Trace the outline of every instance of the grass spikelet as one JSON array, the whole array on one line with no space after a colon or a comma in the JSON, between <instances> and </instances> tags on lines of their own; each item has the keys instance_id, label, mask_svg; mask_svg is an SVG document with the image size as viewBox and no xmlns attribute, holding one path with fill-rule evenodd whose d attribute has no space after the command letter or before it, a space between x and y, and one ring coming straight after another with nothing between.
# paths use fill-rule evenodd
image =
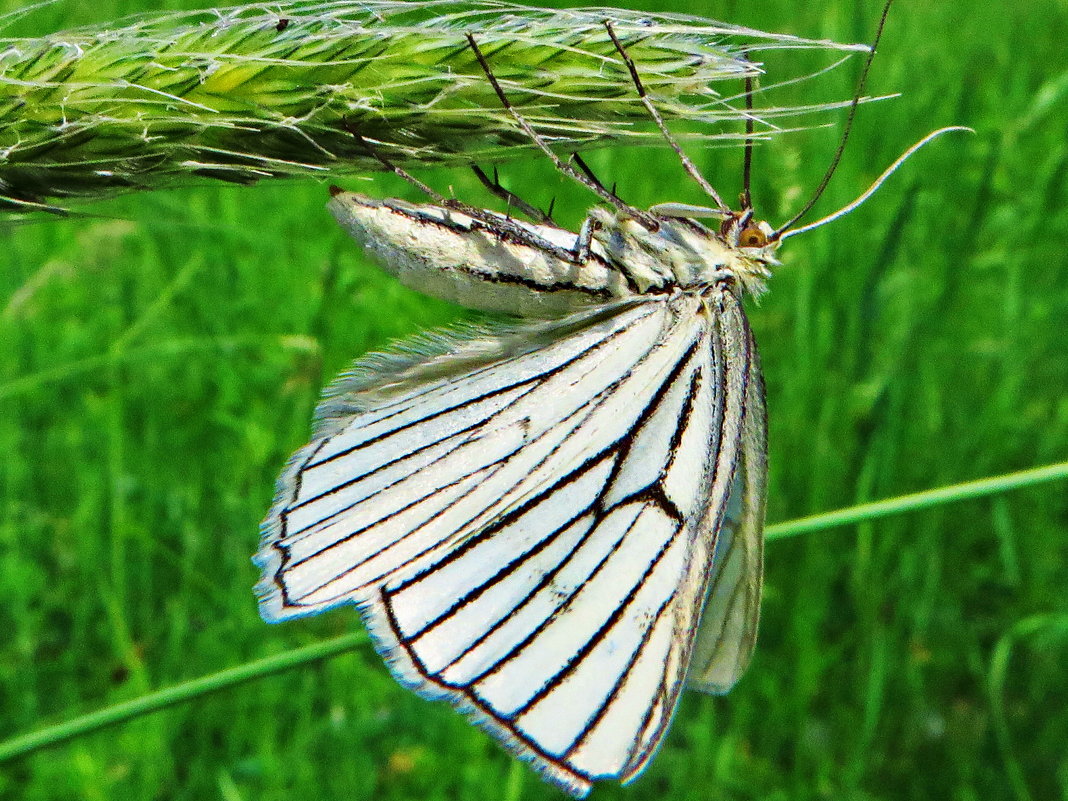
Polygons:
<instances>
[{"instance_id":1,"label":"grass spikelet","mask_svg":"<svg viewBox=\"0 0 1068 801\"><path fill-rule=\"evenodd\" d=\"M531 146L494 95L463 35L473 31L509 96L539 132L563 150L612 141L638 143L658 139L602 23L610 18L664 117L711 123L707 137L738 138L744 114L740 78L761 73L760 54L768 49L817 48L838 51L858 48L755 31L677 15L642 14L616 9L544 10L497 2L471 3L337 0L333 2L243 6L199 12L154 14L33 39L0 39L0 203L8 208L60 210L53 202L67 198L91 198L123 190L155 188L197 174L246 184L262 178L381 169L349 132L354 130L396 162L445 164L504 160ZM771 135L780 116L813 109L763 107L754 112L758 135Z\"/></svg>"}]
</instances>

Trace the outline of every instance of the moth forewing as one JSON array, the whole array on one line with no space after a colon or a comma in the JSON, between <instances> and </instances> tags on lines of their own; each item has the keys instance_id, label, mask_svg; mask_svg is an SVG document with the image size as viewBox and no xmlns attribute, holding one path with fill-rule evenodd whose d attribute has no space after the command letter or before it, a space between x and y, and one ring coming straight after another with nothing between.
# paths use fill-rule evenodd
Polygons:
<instances>
[{"instance_id":1,"label":"moth forewing","mask_svg":"<svg viewBox=\"0 0 1068 801\"><path fill-rule=\"evenodd\" d=\"M360 606L378 645L399 680L429 697L447 699L567 791L582 795L596 778L632 778L652 755L667 729L684 678L713 543L700 528L710 506L725 506L738 456L748 362L728 356L745 325L731 290L719 287L714 303L688 292L625 301L559 321L553 344L519 355L503 354L465 375L413 385L382 407L335 420L329 433L303 449L283 480L258 559L268 573L261 588L265 616L276 619L352 601Z\"/></svg>"},{"instance_id":2,"label":"moth forewing","mask_svg":"<svg viewBox=\"0 0 1068 801\"><path fill-rule=\"evenodd\" d=\"M410 571L434 549L456 544L558 476L570 473L585 461L584 448L595 448L637 413L626 408L627 391L639 397L672 365L647 358L656 347L662 354L685 343L687 331L666 302L623 301L608 308L594 308L550 324L527 324L551 344L517 355L507 339L484 338L464 346L469 353L482 351L482 366L465 374L441 377L456 356L443 352L407 377L380 372L376 383L365 373L324 402L325 433L303 449L284 476L266 527L260 562L275 571L265 586L265 602L274 603L277 595L291 614L314 611L347 601L360 601L373 585L402 568ZM367 404L367 397L390 397L382 404ZM587 439L568 437L579 430ZM405 390L389 389L399 381Z\"/></svg>"}]
</instances>

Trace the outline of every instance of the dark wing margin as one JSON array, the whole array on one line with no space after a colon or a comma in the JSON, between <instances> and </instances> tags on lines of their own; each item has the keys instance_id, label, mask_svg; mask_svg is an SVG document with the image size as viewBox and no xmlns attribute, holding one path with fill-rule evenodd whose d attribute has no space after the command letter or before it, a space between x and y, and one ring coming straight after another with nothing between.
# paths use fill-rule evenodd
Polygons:
<instances>
[{"instance_id":1,"label":"dark wing margin","mask_svg":"<svg viewBox=\"0 0 1068 801\"><path fill-rule=\"evenodd\" d=\"M562 320L561 336L536 350L493 358L491 343L476 344L488 356L461 376L431 365L426 382L400 378L404 391L376 397L373 409L356 395L344 402L352 414L327 421L322 436L298 452L280 484L257 561L264 568L260 610L273 621L350 602L358 605L382 655L399 681L428 698L446 699L550 780L577 797L587 793L596 779L634 779L658 748L676 706L715 561L716 533L725 518L746 433L755 355L740 301L723 285L700 297L683 293L628 302L590 314L590 321Z\"/></svg>"}]
</instances>

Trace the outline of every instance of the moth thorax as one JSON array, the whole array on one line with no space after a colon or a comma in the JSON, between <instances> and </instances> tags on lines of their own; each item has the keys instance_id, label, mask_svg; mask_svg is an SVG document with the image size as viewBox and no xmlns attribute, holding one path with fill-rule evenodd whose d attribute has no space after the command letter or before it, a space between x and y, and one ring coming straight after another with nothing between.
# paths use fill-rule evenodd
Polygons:
<instances>
[{"instance_id":1,"label":"moth thorax","mask_svg":"<svg viewBox=\"0 0 1068 801\"><path fill-rule=\"evenodd\" d=\"M629 275L642 291L667 286L697 288L733 276L743 291L757 295L765 291L764 279L769 276L766 264L775 263L774 254L777 242L759 248L738 247L720 233L709 229L694 220L683 218L663 218L659 230L651 231L635 219L603 209L593 209L589 215L596 227L592 237L604 250L607 256Z\"/></svg>"}]
</instances>

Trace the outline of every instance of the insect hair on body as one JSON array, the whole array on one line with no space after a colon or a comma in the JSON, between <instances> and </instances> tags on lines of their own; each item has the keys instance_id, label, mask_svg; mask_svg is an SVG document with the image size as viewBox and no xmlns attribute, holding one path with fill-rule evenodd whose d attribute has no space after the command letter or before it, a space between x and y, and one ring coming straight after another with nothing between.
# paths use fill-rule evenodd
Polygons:
<instances>
[{"instance_id":1,"label":"insect hair on body","mask_svg":"<svg viewBox=\"0 0 1068 801\"><path fill-rule=\"evenodd\" d=\"M801 229L755 221L751 207L732 212L708 186L715 208L665 204L637 211L554 155L515 111L516 122L567 172L614 206L593 209L578 233L448 201L419 205L333 190L329 210L402 284L475 309L515 314L517 322L431 335L392 353L365 357L325 393L311 442L295 454L281 478L256 559L264 574L258 588L262 616L276 622L353 602L398 681L428 698L448 700L556 785L580 797L599 779L635 779L661 744L683 685L719 694L730 689L746 669L755 644L761 584L766 463L764 385L742 298L761 295L783 239L836 218L870 195L927 137L904 154L853 205ZM606 23L641 97L694 179L704 182L663 126L611 25ZM505 107L509 104L472 35L468 39Z\"/></svg>"}]
</instances>

